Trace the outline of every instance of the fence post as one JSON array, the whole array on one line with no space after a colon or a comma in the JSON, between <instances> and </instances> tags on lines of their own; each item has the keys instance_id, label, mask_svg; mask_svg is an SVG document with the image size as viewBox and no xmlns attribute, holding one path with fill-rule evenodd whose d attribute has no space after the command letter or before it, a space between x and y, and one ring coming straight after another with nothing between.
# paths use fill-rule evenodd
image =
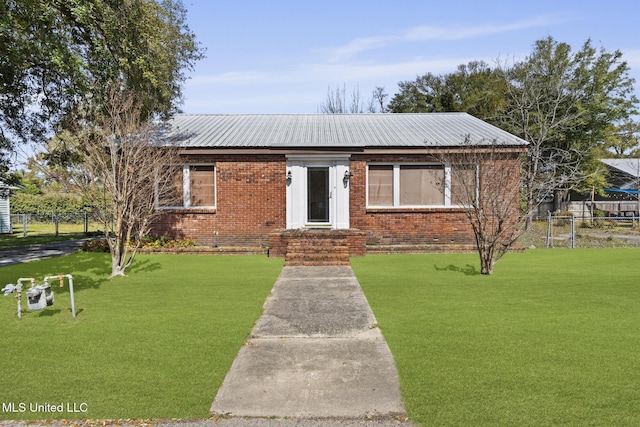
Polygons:
<instances>
[{"instance_id":1,"label":"fence post","mask_svg":"<svg viewBox=\"0 0 640 427\"><path fill-rule=\"evenodd\" d=\"M88 234L88 214L85 210L83 217L84 217L84 233L86 237Z\"/></svg>"},{"instance_id":2,"label":"fence post","mask_svg":"<svg viewBox=\"0 0 640 427\"><path fill-rule=\"evenodd\" d=\"M27 230L28 232L27 223L28 221L27 214L22 214L23 220L23 237L27 237Z\"/></svg>"},{"instance_id":3,"label":"fence post","mask_svg":"<svg viewBox=\"0 0 640 427\"><path fill-rule=\"evenodd\" d=\"M552 230L551 232L552 226L552 216L551 211L548 211L547 229L546 242L546 248L552 247Z\"/></svg>"},{"instance_id":4,"label":"fence post","mask_svg":"<svg viewBox=\"0 0 640 427\"><path fill-rule=\"evenodd\" d=\"M57 212L53 214L53 218L55 227L55 236L57 237L59 234L59 217Z\"/></svg>"},{"instance_id":5,"label":"fence post","mask_svg":"<svg viewBox=\"0 0 640 427\"><path fill-rule=\"evenodd\" d=\"M575 248L576 247L575 232L575 216L572 212L571 214L570 220L571 222L571 232L570 230L571 236L571 248Z\"/></svg>"}]
</instances>

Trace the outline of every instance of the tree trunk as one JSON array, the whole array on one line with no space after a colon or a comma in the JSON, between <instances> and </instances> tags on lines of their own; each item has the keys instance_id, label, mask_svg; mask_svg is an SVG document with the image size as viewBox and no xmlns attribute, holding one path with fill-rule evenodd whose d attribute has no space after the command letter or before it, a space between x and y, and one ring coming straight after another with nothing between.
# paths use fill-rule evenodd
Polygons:
<instances>
[{"instance_id":1,"label":"tree trunk","mask_svg":"<svg viewBox=\"0 0 640 427\"><path fill-rule=\"evenodd\" d=\"M112 260L112 272L110 277L122 276L126 276L125 272L121 265L114 260Z\"/></svg>"},{"instance_id":2,"label":"tree trunk","mask_svg":"<svg viewBox=\"0 0 640 427\"><path fill-rule=\"evenodd\" d=\"M553 196L553 207L555 212L562 212L568 210L568 204L569 190L562 189L564 190L558 190L554 191Z\"/></svg>"},{"instance_id":3,"label":"tree trunk","mask_svg":"<svg viewBox=\"0 0 640 427\"><path fill-rule=\"evenodd\" d=\"M480 246L479 250L479 254L481 263L481 275L491 275L494 270L494 266L496 261L494 255L494 251L492 247L488 247Z\"/></svg>"},{"instance_id":4,"label":"tree trunk","mask_svg":"<svg viewBox=\"0 0 640 427\"><path fill-rule=\"evenodd\" d=\"M111 277L120 276L125 276L124 255L124 249L118 239L109 240L111 252L111 258L112 270Z\"/></svg>"}]
</instances>

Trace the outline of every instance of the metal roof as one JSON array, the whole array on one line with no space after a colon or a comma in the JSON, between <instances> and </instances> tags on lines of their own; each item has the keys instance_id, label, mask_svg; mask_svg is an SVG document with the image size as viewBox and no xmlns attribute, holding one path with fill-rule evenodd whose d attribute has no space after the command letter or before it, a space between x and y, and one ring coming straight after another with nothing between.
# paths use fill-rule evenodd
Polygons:
<instances>
[{"instance_id":1,"label":"metal roof","mask_svg":"<svg viewBox=\"0 0 640 427\"><path fill-rule=\"evenodd\" d=\"M600 159L601 162L626 174L631 177L636 178L640 177L640 159L636 158L624 158L622 159Z\"/></svg>"},{"instance_id":2,"label":"metal roof","mask_svg":"<svg viewBox=\"0 0 640 427\"><path fill-rule=\"evenodd\" d=\"M505 146L521 146L527 144L524 140L472 116L466 113L425 113L421 114L249 114L231 115L177 114L169 121L170 129L167 135L184 148L315 148L416 147L445 146L452 147L464 145L467 135L475 145L494 141Z\"/></svg>"}]
</instances>

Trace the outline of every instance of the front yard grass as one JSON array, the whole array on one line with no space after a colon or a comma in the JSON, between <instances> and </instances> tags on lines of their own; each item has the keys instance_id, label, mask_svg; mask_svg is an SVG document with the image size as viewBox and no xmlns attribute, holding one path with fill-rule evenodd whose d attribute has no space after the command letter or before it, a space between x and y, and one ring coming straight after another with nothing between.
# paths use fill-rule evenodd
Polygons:
<instances>
[{"instance_id":1,"label":"front yard grass","mask_svg":"<svg viewBox=\"0 0 640 427\"><path fill-rule=\"evenodd\" d=\"M352 259L352 265L394 356L400 376L403 399L412 421L426 425L531 425L640 425L640 333L640 269L638 249L553 249L509 254L498 263L493 277L479 276L477 254L386 255ZM0 419L29 419L205 418L215 394L238 351L248 335L281 268L282 260L258 256L141 255L127 278L106 279L110 264L109 254L79 253L69 256L0 268L0 287L21 277L35 277L40 284L45 275L71 273L74 277L77 318L71 318L68 284L63 288L52 282L57 302L52 307L17 318L14 294L0 298L0 353L3 363L0 379ZM30 405L64 405L64 410L78 408L87 412L29 412ZM11 402L18 412L9 412Z\"/></svg>"},{"instance_id":2,"label":"front yard grass","mask_svg":"<svg viewBox=\"0 0 640 427\"><path fill-rule=\"evenodd\" d=\"M403 398L411 420L424 425L475 426L605 425L640 426L640 328L640 254L637 249L554 249L510 253L498 263L494 275L487 277L478 274L477 254L443 254L376 256L352 259L352 265L394 356L399 371Z\"/></svg>"},{"instance_id":3,"label":"front yard grass","mask_svg":"<svg viewBox=\"0 0 640 427\"><path fill-rule=\"evenodd\" d=\"M67 281L62 289L54 280L55 304L41 311L27 312L26 292L23 292L23 318L17 319L15 294L5 297L0 294L0 354L3 362L0 377L0 419L109 419L132 418L205 418L215 395L234 358L261 312L262 306L282 267L282 260L258 256L140 255L126 278L105 279L110 270L109 254L79 253L73 255L0 268L0 287L21 277L35 277L39 285L46 274L73 274L77 317L72 319ZM64 412L30 412L31 404L63 405ZM87 412L67 413L68 408ZM11 402L16 413L9 411Z\"/></svg>"},{"instance_id":4,"label":"front yard grass","mask_svg":"<svg viewBox=\"0 0 640 427\"><path fill-rule=\"evenodd\" d=\"M84 225L81 223L60 223L57 237L55 234L55 225L51 223L31 222L28 226L27 236L24 236L22 224L13 223L13 233L9 234L0 234L0 250L5 249L16 248L62 241L82 239L87 237L84 232ZM88 229L92 234L101 229L99 224L91 222Z\"/></svg>"}]
</instances>

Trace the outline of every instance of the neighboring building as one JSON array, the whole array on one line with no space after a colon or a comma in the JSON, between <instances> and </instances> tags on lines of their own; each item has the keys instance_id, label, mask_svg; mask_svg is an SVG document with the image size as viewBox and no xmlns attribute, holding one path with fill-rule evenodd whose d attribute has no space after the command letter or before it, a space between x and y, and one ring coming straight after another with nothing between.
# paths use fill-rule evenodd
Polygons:
<instances>
[{"instance_id":1,"label":"neighboring building","mask_svg":"<svg viewBox=\"0 0 640 427\"><path fill-rule=\"evenodd\" d=\"M608 186L601 189L595 189L591 192L581 193L571 192L567 210L580 219L589 220L594 217L625 218L629 220L637 220L640 204L638 196L638 187L640 183L640 158L623 158L621 159L600 159L601 163L607 168L607 178ZM546 206L542 206L540 210L542 216L546 215L546 209L550 209L551 203Z\"/></svg>"},{"instance_id":2,"label":"neighboring building","mask_svg":"<svg viewBox=\"0 0 640 427\"><path fill-rule=\"evenodd\" d=\"M609 174L608 179L610 186L604 189L605 191L618 192L623 192L628 194L637 195L640 184L640 158L623 158L621 159L602 159L600 160L608 169Z\"/></svg>"},{"instance_id":3,"label":"neighboring building","mask_svg":"<svg viewBox=\"0 0 640 427\"><path fill-rule=\"evenodd\" d=\"M159 206L167 212L154 226L154 233L190 238L203 245L236 246L270 246L272 254L283 255L287 241L285 230L332 230L334 234L347 236L352 255L365 253L365 242L369 245L425 245L437 250L473 246L474 238L462 206L456 205L455 189L442 191L435 183L451 181L450 166L436 161L437 154L444 150L465 150L465 137L470 137L475 147L484 141L496 141L504 148L508 161L519 162L526 145L526 141L465 113L434 113L430 114L282 115L176 115L172 121L169 136L183 147L184 165L174 170L179 202L158 201Z\"/></svg>"},{"instance_id":4,"label":"neighboring building","mask_svg":"<svg viewBox=\"0 0 640 427\"><path fill-rule=\"evenodd\" d=\"M5 184L0 182L0 234L8 234L12 233L12 229L10 211L10 189L12 188Z\"/></svg>"}]
</instances>

